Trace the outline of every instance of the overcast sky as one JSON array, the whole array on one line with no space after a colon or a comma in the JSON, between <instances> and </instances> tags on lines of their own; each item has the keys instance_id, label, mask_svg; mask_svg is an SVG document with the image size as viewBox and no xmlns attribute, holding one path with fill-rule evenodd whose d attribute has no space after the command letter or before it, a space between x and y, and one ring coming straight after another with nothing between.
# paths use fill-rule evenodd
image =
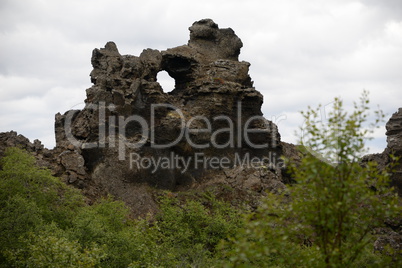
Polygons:
<instances>
[{"instance_id":1,"label":"overcast sky","mask_svg":"<svg viewBox=\"0 0 402 268\"><path fill-rule=\"evenodd\" d=\"M283 141L295 143L295 131L304 123L299 113L309 105L314 106L331 103L335 97L341 97L348 106L358 99L364 89L368 90L373 108L379 106L387 115L387 119L402 106L402 0L320 0L242 1L238 0L222 1L213 0L191 1L186 0L144 1L115 0L111 1L87 0L56 1L52 0L0 0L0 132L14 130L30 139L40 139L49 149L54 146L54 115L58 112L63 113L72 108L82 108L85 97L85 89L91 86L89 74L92 69L90 60L93 49L103 47L107 41L115 41L121 54L139 55L144 48L164 49L186 44L189 38L188 28L195 21L205 18L211 18L222 28L232 28L243 42L240 59L251 63L250 72L254 85L264 96L263 112L266 118L277 123ZM384 125L375 132L375 140L370 143L371 152L380 152L386 147ZM168 92L172 80L162 76L158 79Z\"/></svg>"}]
</instances>

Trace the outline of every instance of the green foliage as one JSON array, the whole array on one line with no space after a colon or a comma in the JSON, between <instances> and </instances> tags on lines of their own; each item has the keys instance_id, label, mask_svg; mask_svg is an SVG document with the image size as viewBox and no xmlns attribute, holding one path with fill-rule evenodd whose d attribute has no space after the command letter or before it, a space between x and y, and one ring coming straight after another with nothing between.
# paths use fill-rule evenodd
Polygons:
<instances>
[{"instance_id":1,"label":"green foliage","mask_svg":"<svg viewBox=\"0 0 402 268\"><path fill-rule=\"evenodd\" d=\"M207 193L201 196L194 196L187 201L171 193L164 194L160 199L160 213L152 219L133 220L129 218L129 211L123 202L115 201L111 198L103 199L91 206L85 205L83 197L78 190L71 188L52 176L49 171L36 166L34 158L24 151L11 147L1 160L0 181L0 267L207 267L212 267L216 261L216 246L220 240L234 235L242 225L240 214L229 205L216 199L213 194Z\"/></svg>"},{"instance_id":2,"label":"green foliage","mask_svg":"<svg viewBox=\"0 0 402 268\"><path fill-rule=\"evenodd\" d=\"M288 209L290 201L287 194L279 195L269 193L262 204L255 213L247 215L247 222L245 228L240 231L229 243L222 243L220 246L223 253L223 257L226 261L221 265L225 267L315 267L311 264L315 262L319 255L316 247L311 247L304 231Z\"/></svg>"},{"instance_id":3,"label":"green foliage","mask_svg":"<svg viewBox=\"0 0 402 268\"><path fill-rule=\"evenodd\" d=\"M128 210L123 203L109 199L102 200L93 206L87 206L82 195L79 191L64 184L59 179L52 176L48 170L42 169L35 165L35 159L26 152L16 148L9 148L1 162L2 169L0 173L0 265L4 267L16 266L39 267L93 267L97 266L108 267L121 267L128 266L136 257L137 244L138 240L130 240L135 232L128 217Z\"/></svg>"},{"instance_id":4,"label":"green foliage","mask_svg":"<svg viewBox=\"0 0 402 268\"><path fill-rule=\"evenodd\" d=\"M169 261L171 266L182 265L202 267L212 266L212 259L216 251L217 244L223 239L235 235L243 223L239 212L226 203L222 201L217 200L213 194L207 192L202 196L200 200L188 200L182 203L178 197L167 195L161 199L161 212L157 217L155 225L159 233L160 241L162 252L169 252L171 257Z\"/></svg>"},{"instance_id":5,"label":"green foliage","mask_svg":"<svg viewBox=\"0 0 402 268\"><path fill-rule=\"evenodd\" d=\"M183 245L183 248L191 247L197 244L201 244L205 245L207 250L213 252L217 244L220 240L225 238L229 235L234 235L241 223L238 213L232 208L225 203L216 199L213 195L205 194L204 196L208 198L201 202L197 200L189 200L181 204L178 198L170 197L163 198L161 201L161 212L158 216L158 225L163 231L164 236L169 238L172 243Z\"/></svg>"},{"instance_id":6,"label":"green foliage","mask_svg":"<svg viewBox=\"0 0 402 268\"><path fill-rule=\"evenodd\" d=\"M41 216L41 212L36 203L23 198L18 195L9 198L2 203L0 211L0 253L4 252L5 249L14 248L19 248L19 237L34 229L43 224L43 220ZM3 258L2 254L0 254L0 260L4 259Z\"/></svg>"},{"instance_id":7,"label":"green foliage","mask_svg":"<svg viewBox=\"0 0 402 268\"><path fill-rule=\"evenodd\" d=\"M41 217L46 221L56 221L58 224L66 226L72 223L68 220L78 208L84 205L84 201L82 195L75 189L68 187L57 178L53 177L49 170L40 168L36 166L34 157L22 150L17 148L9 148L1 160L1 165L3 168L0 172L0 204L7 203L9 199L19 195L24 199L30 202L34 202L40 211Z\"/></svg>"},{"instance_id":8,"label":"green foliage","mask_svg":"<svg viewBox=\"0 0 402 268\"><path fill-rule=\"evenodd\" d=\"M43 227L42 230L36 233L30 232L25 238L21 239L23 246L17 250L14 251L8 250L7 255L14 265L20 267L57 267L61 268L68 267L97 267L100 263L101 259L105 257L105 252L95 244L88 248L84 248L77 241L73 241L67 238L61 230L53 224Z\"/></svg>"},{"instance_id":9,"label":"green foliage","mask_svg":"<svg viewBox=\"0 0 402 268\"><path fill-rule=\"evenodd\" d=\"M240 214L224 202L215 199L213 195L204 195L203 201L197 200L181 201L171 193L167 194L160 198L160 213L153 219L132 221L128 217L128 211L123 203L106 199L90 207L83 208L76 216L73 227L70 231L70 238L78 240L83 247L89 248L92 244L103 245L105 256L99 265L103 267L156 267L197 266L206 267L212 265L216 246L221 239L225 239L229 235L234 235L241 225Z\"/></svg>"},{"instance_id":10,"label":"green foliage","mask_svg":"<svg viewBox=\"0 0 402 268\"><path fill-rule=\"evenodd\" d=\"M90 247L94 244L102 246L106 257L102 260L101 267L125 267L132 262L132 259L136 257L136 252L137 246L134 242L131 222L128 217L129 211L122 201L114 201L110 198L104 199L93 205L82 208L77 214L75 218L73 227L68 230L69 235L71 239L76 240L84 247Z\"/></svg>"},{"instance_id":11,"label":"green foliage","mask_svg":"<svg viewBox=\"0 0 402 268\"><path fill-rule=\"evenodd\" d=\"M20 238L35 230L44 224L54 222L61 226L71 226L72 222L71 219L76 211L84 205L83 197L78 191L67 186L56 178L53 177L48 170L42 169L35 165L35 159L23 150L15 148L9 148L5 153L5 157L1 158L0 184L0 263L5 263L5 259L4 254L5 250L18 249L21 243Z\"/></svg>"},{"instance_id":12,"label":"green foliage","mask_svg":"<svg viewBox=\"0 0 402 268\"><path fill-rule=\"evenodd\" d=\"M307 150L301 164L292 168L296 183L280 195L269 195L256 213L250 219L244 231L232 242L235 246L227 256L235 267L259 267L268 265L286 267L361 267L370 258L372 266L384 266L389 258L373 253L373 237L371 233L373 229L383 225L384 220L397 214L400 210L397 196L389 186L389 171L380 171L374 163L363 165L359 162L359 158L364 151L364 143L373 129L363 127L368 117L368 102L367 93L363 93L360 103L355 105L355 111L349 115L344 109L341 100L336 99L332 110L328 115L328 125L321 119L320 108L302 113L306 121L304 133L309 138L302 137L303 144ZM376 124L381 119L382 113L377 111L378 118Z\"/></svg>"}]
</instances>

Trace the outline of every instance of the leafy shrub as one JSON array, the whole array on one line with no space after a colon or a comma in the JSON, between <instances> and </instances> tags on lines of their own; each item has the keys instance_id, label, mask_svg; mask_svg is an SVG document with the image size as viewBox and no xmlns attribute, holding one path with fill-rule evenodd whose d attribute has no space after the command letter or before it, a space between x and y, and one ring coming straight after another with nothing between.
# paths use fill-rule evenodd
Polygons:
<instances>
[{"instance_id":1,"label":"leafy shrub","mask_svg":"<svg viewBox=\"0 0 402 268\"><path fill-rule=\"evenodd\" d=\"M206 192L202 197L192 196L187 196L184 200L179 196L167 193L160 198L160 211L151 225L143 226L144 230L143 233L146 234L148 240L156 241L155 245L149 242L144 245L147 250L140 260L133 262L131 267L212 267L217 261L217 253L216 248L219 241L235 234L242 225L242 219L239 212L226 203L222 201L217 200L213 194Z\"/></svg>"},{"instance_id":2,"label":"leafy shrub","mask_svg":"<svg viewBox=\"0 0 402 268\"><path fill-rule=\"evenodd\" d=\"M0 163L2 170L0 170L0 262L7 266L4 254L5 250L18 249L20 245L20 238L36 230L44 224L54 222L63 227L71 226L73 217L76 211L84 205L83 197L78 191L67 186L55 177L51 176L50 171L40 168L35 165L35 159L25 151L17 148L8 148Z\"/></svg>"},{"instance_id":3,"label":"leafy shrub","mask_svg":"<svg viewBox=\"0 0 402 268\"><path fill-rule=\"evenodd\" d=\"M112 197L100 200L91 206L85 204L84 199L79 191L66 185L51 175L49 171L36 166L34 158L26 152L16 148L10 148L1 160L0 181L0 267L177 267L211 267L216 261L216 246L220 240L225 239L229 236L234 236L242 225L240 213L225 203L216 199L212 194L206 193L202 197L188 198L187 202L168 192L160 201L160 213L152 219L133 220L129 218L129 210L122 201L114 201Z\"/></svg>"},{"instance_id":4,"label":"leafy shrub","mask_svg":"<svg viewBox=\"0 0 402 268\"><path fill-rule=\"evenodd\" d=\"M70 238L77 241L84 247L90 247L95 244L104 249L105 256L102 260L101 267L125 267L132 262L133 259L138 258L137 246L136 241L133 235L135 233L134 226L128 216L130 212L123 202L113 200L109 197L108 199L102 199L94 205L85 207L80 210L75 217L73 227L68 230Z\"/></svg>"},{"instance_id":5,"label":"leafy shrub","mask_svg":"<svg viewBox=\"0 0 402 268\"><path fill-rule=\"evenodd\" d=\"M25 237L21 239L22 247L16 250L7 250L8 259L12 261L13 265L20 267L53 267L57 268L72 267L97 267L100 263L101 259L105 257L103 249L94 244L89 248L84 248L77 241L73 241L67 238L63 232L63 231L53 224L43 227L41 231L35 233L31 232Z\"/></svg>"}]
</instances>

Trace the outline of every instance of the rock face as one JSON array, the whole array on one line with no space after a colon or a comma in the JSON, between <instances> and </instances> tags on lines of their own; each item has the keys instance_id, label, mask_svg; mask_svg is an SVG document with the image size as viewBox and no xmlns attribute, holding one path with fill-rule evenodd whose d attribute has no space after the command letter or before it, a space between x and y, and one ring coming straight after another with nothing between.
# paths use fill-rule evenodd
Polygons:
<instances>
[{"instance_id":1,"label":"rock face","mask_svg":"<svg viewBox=\"0 0 402 268\"><path fill-rule=\"evenodd\" d=\"M374 154L368 155L363 157L363 162L373 161L377 162L380 169L383 169L387 166L393 161L390 156L391 154L395 156L400 158L398 162L395 166L392 173L391 178L391 182L398 192L401 197L402 195L402 108L399 108L397 112L394 113L386 124L387 146L382 154Z\"/></svg>"},{"instance_id":2,"label":"rock face","mask_svg":"<svg viewBox=\"0 0 402 268\"><path fill-rule=\"evenodd\" d=\"M14 131L9 131L11 132L0 133L0 158L4 157L4 151L9 147L18 147L27 151L35 154L36 158L40 161L37 163L44 167L51 168L52 166L51 161L52 163L53 156L52 152L44 147L39 140L35 140L32 144L25 136L19 135Z\"/></svg>"},{"instance_id":3,"label":"rock face","mask_svg":"<svg viewBox=\"0 0 402 268\"><path fill-rule=\"evenodd\" d=\"M391 183L395 188L399 195L402 196L402 108L399 108L397 112L392 115L386 125L387 147L382 154L373 154L365 156L362 158L363 163L372 161L377 162L380 169L384 169L393 162L390 156L391 154L400 158L398 163L394 163L393 173L391 175ZM396 252L400 252L402 245L402 218L389 219L385 222L387 227L374 230L374 232L378 237L374 244L374 250L377 251L382 252L388 247L389 247Z\"/></svg>"},{"instance_id":4,"label":"rock face","mask_svg":"<svg viewBox=\"0 0 402 268\"><path fill-rule=\"evenodd\" d=\"M400 109L395 113L392 116L387 123L386 126L387 144L387 148L394 154L398 156L402 156L402 108L398 108Z\"/></svg>"},{"instance_id":5,"label":"rock face","mask_svg":"<svg viewBox=\"0 0 402 268\"><path fill-rule=\"evenodd\" d=\"M281 161L282 147L276 125L262 117L261 106L264 98L254 87L248 72L250 63L237 61L242 43L232 29L221 29L210 18L195 22L190 28L189 44L161 51L146 48L139 56L121 55L113 42L108 42L104 48L93 50L91 62L94 67L90 75L93 86L87 90L86 107L82 110L73 110L56 116L55 128L56 136L56 150L61 152L60 159L68 181L85 188L87 183L94 183L107 192L121 198L128 203L151 202L138 199L138 189L144 185L171 190L179 190L197 187L216 178L235 180L236 175L226 175L237 171L244 173L238 166L253 170L264 168L271 174L251 181L239 175L241 188L264 189L278 184L268 183L264 177L281 181ZM166 94L157 80L157 73L165 70L175 81L175 89Z\"/></svg>"},{"instance_id":6,"label":"rock face","mask_svg":"<svg viewBox=\"0 0 402 268\"><path fill-rule=\"evenodd\" d=\"M399 108L398 111L393 114L386 125L387 147L382 154L368 156L369 160L373 160L379 163L380 169L393 162L389 155L391 154L399 158L398 162L394 168L391 177L391 182L398 192L399 196L402 196L402 108ZM401 252L402 246L402 218L400 217L395 219L390 219L386 221L387 228L383 228L376 231L379 236L374 244L374 250L381 252L387 247L390 247L397 254Z\"/></svg>"},{"instance_id":7,"label":"rock face","mask_svg":"<svg viewBox=\"0 0 402 268\"><path fill-rule=\"evenodd\" d=\"M73 185L81 189L88 198L89 203L106 194L108 194L92 182L84 164L84 159L79 150L75 149L74 147L64 148L55 148L50 150L44 147L39 140L34 140L33 144L27 138L22 135L18 135L16 131L13 131L0 133L0 158L2 158L6 149L10 147L17 147L23 149L32 154L35 158L38 166L49 169L53 175L61 178L65 183Z\"/></svg>"},{"instance_id":8,"label":"rock face","mask_svg":"<svg viewBox=\"0 0 402 268\"><path fill-rule=\"evenodd\" d=\"M399 158L400 156L399 163L395 168L395 170L391 178L392 182L399 192L400 196L402 196L402 108L399 108L398 112L394 113L387 123L386 126L387 144L387 148L383 154L387 154L391 153Z\"/></svg>"}]
</instances>

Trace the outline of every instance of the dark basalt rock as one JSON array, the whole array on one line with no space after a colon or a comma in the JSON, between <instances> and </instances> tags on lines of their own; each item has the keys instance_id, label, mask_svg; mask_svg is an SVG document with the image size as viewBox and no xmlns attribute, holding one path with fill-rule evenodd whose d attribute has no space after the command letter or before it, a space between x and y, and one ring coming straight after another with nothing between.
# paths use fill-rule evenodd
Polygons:
<instances>
[{"instance_id":1,"label":"dark basalt rock","mask_svg":"<svg viewBox=\"0 0 402 268\"><path fill-rule=\"evenodd\" d=\"M190 28L189 44L161 51L146 48L139 56L121 55L113 42L108 42L104 48L93 50L91 62L93 69L90 75L93 86L87 89L86 107L80 111L71 111L56 115L55 129L56 135L56 149L62 152L72 147L84 160L83 166L73 171L66 163L62 166L77 175L68 182L85 184L78 175L98 185L107 192L117 196L129 203L136 199L131 195L142 185L172 190L181 190L197 187L215 177L225 177L226 168L236 170L235 165L251 159L257 163L259 159L278 163L282 150L279 133L275 124L262 118L261 106L264 98L254 87L248 72L250 63L237 61L242 43L232 29L221 29L210 18L195 22ZM165 93L157 80L157 73L165 70L175 81L175 88L171 93ZM175 167L159 168L144 168L137 163L146 164L154 159L168 159ZM202 156L202 161L213 158L226 160L231 163L224 167L201 164L197 163L196 156ZM281 181L281 172L276 166L268 170L276 180ZM74 154L70 153L62 155L73 161L83 163ZM183 170L184 160L189 161L187 169Z\"/></svg>"},{"instance_id":2,"label":"dark basalt rock","mask_svg":"<svg viewBox=\"0 0 402 268\"><path fill-rule=\"evenodd\" d=\"M383 152L379 154L373 154L367 155L363 157L362 162L371 162L369 161L377 162L379 169L383 170L392 163L394 166L393 171L391 175L391 182L398 192L399 195L402 196L402 108L399 108L397 112L394 113L386 124L387 146ZM398 162L395 163L390 156L393 155L399 158Z\"/></svg>"},{"instance_id":3,"label":"dark basalt rock","mask_svg":"<svg viewBox=\"0 0 402 268\"><path fill-rule=\"evenodd\" d=\"M387 143L387 147L394 155L398 156L402 156L402 108L398 108L400 109L392 115L392 116L387 123L386 126Z\"/></svg>"},{"instance_id":4,"label":"dark basalt rock","mask_svg":"<svg viewBox=\"0 0 402 268\"><path fill-rule=\"evenodd\" d=\"M233 162L237 154L261 157L275 151L277 160L281 153L280 136L275 125L261 117L262 95L252 87L252 82L248 72L250 64L246 62L239 62L238 57L242 43L232 29L221 29L209 18L194 23L190 28L190 39L187 45L161 51L150 49L144 50L140 56L121 55L113 42L108 42L104 48L94 50L91 61L94 68L90 76L94 85L87 90L86 107L81 111L69 111L63 115L57 113L55 122L57 148L66 148L71 144L80 149L85 160L85 166L91 174L107 174L112 179L121 180L131 183L145 182L153 186L174 190L183 186L187 187L205 178L212 171L202 168L194 168L195 163L191 161L191 168L184 173L177 169L149 170L129 168L128 157L133 153L142 157L170 157L172 153L177 157L190 158L196 153L201 153L206 156L227 157ZM146 132L154 134L152 141L148 135L139 148L131 148L124 146L124 156L118 139L124 136L126 144L134 144L143 138L144 124L125 121L132 116L142 117L147 124ZM167 71L175 80L175 89L169 94L165 93L157 81L157 73L163 70ZM264 131L247 134L253 144L268 144L262 149L252 148L240 135L244 134L244 123L253 116L258 116L246 126L250 129ZM230 146L209 146L199 149L189 143L189 139L195 144L205 144L215 141L221 145L231 142ZM190 138L183 138L175 142L182 132L191 127ZM176 143L166 148L159 148L155 145L172 143ZM158 110L152 107L156 104L163 104ZM193 118L191 125L183 126L183 122L187 123ZM122 126L126 127L124 133L118 133ZM72 133L65 132L67 124ZM212 173L223 171L213 170ZM218 130L223 130L214 134Z\"/></svg>"},{"instance_id":5,"label":"dark basalt rock","mask_svg":"<svg viewBox=\"0 0 402 268\"><path fill-rule=\"evenodd\" d=\"M387 143L387 147L383 154L388 154L386 155L392 154L400 158L399 159L398 163L395 167L391 177L392 183L396 187L398 191L400 196L402 196L402 108L399 108L398 112L394 113L387 123L386 126Z\"/></svg>"}]
</instances>

